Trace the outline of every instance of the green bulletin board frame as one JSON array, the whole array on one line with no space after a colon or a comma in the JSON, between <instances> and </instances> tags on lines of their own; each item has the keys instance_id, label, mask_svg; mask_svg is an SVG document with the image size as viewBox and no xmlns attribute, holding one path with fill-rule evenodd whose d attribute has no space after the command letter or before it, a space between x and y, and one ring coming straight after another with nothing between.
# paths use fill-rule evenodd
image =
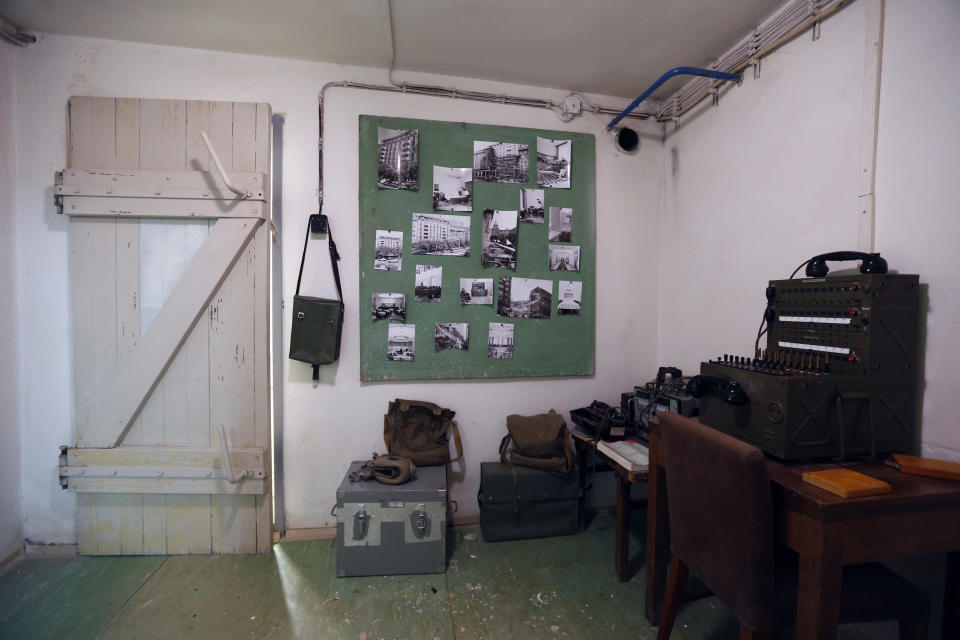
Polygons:
<instances>
[{"instance_id":1,"label":"green bulletin board frame","mask_svg":"<svg viewBox=\"0 0 960 640\"><path fill-rule=\"evenodd\" d=\"M359 331L362 381L487 378L588 375L594 374L595 324L595 137L590 134L465 123L361 115L359 122L359 246L360 266ZM433 166L473 168L473 141L521 142L529 146L529 179L527 184L474 182L472 212L433 211ZM518 223L516 269L480 266L483 209L520 211L521 188L544 189L544 224ZM419 191L385 189L378 187L378 127L419 131ZM433 213L470 216L470 257L415 255L411 252L412 213ZM552 280L552 307L549 319L501 317L496 314L498 279L503 276ZM537 187L536 156L537 137L571 141L570 188ZM374 270L377 229L403 232L402 268L398 271ZM388 325L393 322L416 325L414 361L387 360ZM443 266L441 302L419 302L414 299L415 267L419 264ZM469 322L469 349L435 349L433 325L437 322ZM512 359L487 358L488 326L490 322L514 323L514 350ZM373 293L403 293L406 297L406 321L373 319L371 309ZM493 278L494 305L461 305L459 278ZM550 206L573 208L572 242L547 243ZM580 245L580 271L549 271L547 244ZM581 311L579 315L557 315L559 280L582 281Z\"/></svg>"}]
</instances>

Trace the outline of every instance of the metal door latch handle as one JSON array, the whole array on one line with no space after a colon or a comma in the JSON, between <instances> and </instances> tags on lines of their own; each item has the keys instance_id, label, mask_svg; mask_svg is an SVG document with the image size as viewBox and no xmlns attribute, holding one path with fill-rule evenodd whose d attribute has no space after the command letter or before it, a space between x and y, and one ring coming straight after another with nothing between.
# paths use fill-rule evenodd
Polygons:
<instances>
[{"instance_id":1,"label":"metal door latch handle","mask_svg":"<svg viewBox=\"0 0 960 640\"><path fill-rule=\"evenodd\" d=\"M411 523L414 535L420 539L430 536L430 529L431 521L425 509L425 505L420 503L415 511L411 512Z\"/></svg>"},{"instance_id":2,"label":"metal door latch handle","mask_svg":"<svg viewBox=\"0 0 960 640\"><path fill-rule=\"evenodd\" d=\"M366 537L369 530L369 521L371 517L363 508L354 515L353 530L353 540L362 540Z\"/></svg>"}]
</instances>

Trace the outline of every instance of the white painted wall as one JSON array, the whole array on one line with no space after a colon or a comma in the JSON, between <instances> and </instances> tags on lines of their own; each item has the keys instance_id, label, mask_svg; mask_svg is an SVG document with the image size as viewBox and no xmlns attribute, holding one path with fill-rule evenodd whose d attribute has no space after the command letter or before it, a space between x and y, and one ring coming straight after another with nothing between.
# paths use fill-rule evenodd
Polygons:
<instances>
[{"instance_id":1,"label":"white painted wall","mask_svg":"<svg viewBox=\"0 0 960 640\"><path fill-rule=\"evenodd\" d=\"M865 3L857 2L825 22L818 42L806 33L764 60L759 81L746 72L743 86L729 90L717 108L705 107L665 141L659 360L676 362L684 369L696 370L700 361L726 352L750 356L764 306L763 290L768 279L788 277L798 264L816 253L857 248L857 174L865 34ZM960 51L957 29L960 7L952 0L888 0L885 25L876 196L876 247L899 273L918 273L930 292L926 323L926 358L921 437L924 455L960 460L960 432L954 426L960 403L955 355L960 347L960 302L955 293L960 285L960 224L953 187L960 172L960 131L955 121L960 108L960 88L951 80ZM832 264L834 271L856 263Z\"/></svg>"},{"instance_id":2,"label":"white painted wall","mask_svg":"<svg viewBox=\"0 0 960 640\"><path fill-rule=\"evenodd\" d=\"M0 327L0 393L0 488L0 562L19 550L23 543L21 508L21 464L19 407L20 393L16 302L17 294L17 254L15 204L17 188L15 155L16 125L16 87L15 66L17 50L14 46L0 42L0 142L0 231Z\"/></svg>"},{"instance_id":3,"label":"white painted wall","mask_svg":"<svg viewBox=\"0 0 960 640\"><path fill-rule=\"evenodd\" d=\"M876 192L877 248L895 266L921 275L921 283L928 283L927 296L922 441L923 456L960 460L960 429L956 428L960 407L960 305L960 209L957 200L957 178L960 174L960 87L956 82L956 61L960 59L960 4L956 0L888 1L884 45L884 65L881 90Z\"/></svg>"},{"instance_id":4,"label":"white painted wall","mask_svg":"<svg viewBox=\"0 0 960 640\"><path fill-rule=\"evenodd\" d=\"M389 400L398 397L427 399L456 410L466 449L464 475L450 487L462 514L475 513L480 461L495 459L508 413L534 413L553 408L563 412L598 399L618 403L620 392L650 378L654 366L656 311L653 304L627 308L624 299L655 300L661 151L659 136L644 140L639 156L617 154L603 132L606 119L589 115L565 125L550 111L336 88L327 93L326 206L343 260L340 266L348 310L340 364L323 369L320 386L312 387L309 366L287 362L284 410L287 526L293 528L330 526L334 520L329 514L348 461L382 450L382 416ZM598 318L595 377L466 382L359 384L358 321L368 321L358 302L358 159L357 126L360 113L580 131L597 135ZM385 84L385 70L48 35L38 44L19 52L17 63L19 128L18 163L20 188L17 212L19 256L19 331L22 354L22 421L25 536L39 542L74 542L74 497L57 486L57 446L72 441L71 341L67 263L66 220L54 214L51 191L53 172L66 162L66 106L69 95L264 101L285 116L283 266L285 300L292 298L306 217L316 211L318 121L318 91L327 81L346 80ZM400 74L408 79L520 95L557 98L566 92L464 79ZM314 295L334 295L324 243L313 243L302 291ZM619 105L623 100L599 97L601 103ZM283 333L289 335L289 318L284 317Z\"/></svg>"}]
</instances>

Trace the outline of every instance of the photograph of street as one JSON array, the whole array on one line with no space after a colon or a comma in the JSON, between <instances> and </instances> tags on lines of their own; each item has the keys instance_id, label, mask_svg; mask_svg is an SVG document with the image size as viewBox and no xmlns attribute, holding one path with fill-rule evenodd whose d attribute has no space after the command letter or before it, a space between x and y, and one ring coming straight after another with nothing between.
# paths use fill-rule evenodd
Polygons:
<instances>
[{"instance_id":1,"label":"photograph of street","mask_svg":"<svg viewBox=\"0 0 960 640\"><path fill-rule=\"evenodd\" d=\"M578 281L566 281L560 280L558 284L558 299L559 301L557 310L558 316L567 315L579 315L581 310L582 290L582 282Z\"/></svg>"},{"instance_id":2,"label":"photograph of street","mask_svg":"<svg viewBox=\"0 0 960 640\"><path fill-rule=\"evenodd\" d=\"M415 274L415 301L440 302L441 298L442 274L442 267L438 266L424 265L416 265Z\"/></svg>"},{"instance_id":3,"label":"photograph of street","mask_svg":"<svg viewBox=\"0 0 960 640\"><path fill-rule=\"evenodd\" d=\"M470 257L470 217L454 215L413 213L412 221L411 250L413 254L422 255L442 255Z\"/></svg>"},{"instance_id":4,"label":"photograph of street","mask_svg":"<svg viewBox=\"0 0 960 640\"><path fill-rule=\"evenodd\" d=\"M571 160L571 140L553 140L537 137L537 185L554 188L570 188Z\"/></svg>"},{"instance_id":5,"label":"photograph of street","mask_svg":"<svg viewBox=\"0 0 960 640\"><path fill-rule=\"evenodd\" d=\"M482 233L481 264L486 267L500 267L515 269L516 263L518 215L517 211L497 211L485 208L482 215Z\"/></svg>"},{"instance_id":6,"label":"photograph of street","mask_svg":"<svg viewBox=\"0 0 960 640\"><path fill-rule=\"evenodd\" d=\"M467 350L469 347L469 323L435 323L435 350L450 349Z\"/></svg>"},{"instance_id":7,"label":"photograph of street","mask_svg":"<svg viewBox=\"0 0 960 640\"><path fill-rule=\"evenodd\" d=\"M405 295L400 293L373 293L372 298L371 315L374 320L386 319L405 320Z\"/></svg>"},{"instance_id":8,"label":"photograph of street","mask_svg":"<svg viewBox=\"0 0 960 640\"><path fill-rule=\"evenodd\" d=\"M549 269L553 271L580 271L580 246L562 245L549 245L548 250L548 259Z\"/></svg>"},{"instance_id":9,"label":"photograph of street","mask_svg":"<svg viewBox=\"0 0 960 640\"><path fill-rule=\"evenodd\" d=\"M572 218L573 212L572 208L549 207L549 221L548 240L552 242L570 242L572 239Z\"/></svg>"},{"instance_id":10,"label":"photograph of street","mask_svg":"<svg viewBox=\"0 0 960 640\"><path fill-rule=\"evenodd\" d=\"M402 264L402 237L403 235L401 231L384 230L377 229L376 231L374 268L379 270L396 271L401 270Z\"/></svg>"},{"instance_id":11,"label":"photograph of street","mask_svg":"<svg viewBox=\"0 0 960 640\"><path fill-rule=\"evenodd\" d=\"M514 325L511 323L489 323L488 344L488 358L499 359L509 359L513 357L514 337Z\"/></svg>"},{"instance_id":12,"label":"photograph of street","mask_svg":"<svg viewBox=\"0 0 960 640\"><path fill-rule=\"evenodd\" d=\"M514 183L527 183L529 179L529 145L519 143L479 141L474 141L474 151L473 176L475 180L487 182Z\"/></svg>"},{"instance_id":13,"label":"photograph of street","mask_svg":"<svg viewBox=\"0 0 960 640\"><path fill-rule=\"evenodd\" d=\"M472 197L473 185L471 168L453 168L433 166L433 209L440 211L472 211Z\"/></svg>"},{"instance_id":14,"label":"photograph of street","mask_svg":"<svg viewBox=\"0 0 960 640\"><path fill-rule=\"evenodd\" d=\"M506 317L544 319L551 317L553 281L547 280L512 277L500 277L498 281L497 304L497 314Z\"/></svg>"},{"instance_id":15,"label":"photograph of street","mask_svg":"<svg viewBox=\"0 0 960 640\"><path fill-rule=\"evenodd\" d=\"M378 127L378 186L385 189L391 189L418 190L419 156L419 130L398 130Z\"/></svg>"},{"instance_id":16,"label":"photograph of street","mask_svg":"<svg viewBox=\"0 0 960 640\"><path fill-rule=\"evenodd\" d=\"M414 360L415 350L415 325L409 324L397 324L396 323L388 325L387 356L388 360L399 361L410 361Z\"/></svg>"},{"instance_id":17,"label":"photograph of street","mask_svg":"<svg viewBox=\"0 0 960 640\"><path fill-rule=\"evenodd\" d=\"M493 305L493 282L492 278L460 278L460 296L461 304L482 304Z\"/></svg>"},{"instance_id":18,"label":"photograph of street","mask_svg":"<svg viewBox=\"0 0 960 640\"><path fill-rule=\"evenodd\" d=\"M540 189L521 189L521 200L519 216L521 222L536 224L544 224L544 190Z\"/></svg>"}]
</instances>

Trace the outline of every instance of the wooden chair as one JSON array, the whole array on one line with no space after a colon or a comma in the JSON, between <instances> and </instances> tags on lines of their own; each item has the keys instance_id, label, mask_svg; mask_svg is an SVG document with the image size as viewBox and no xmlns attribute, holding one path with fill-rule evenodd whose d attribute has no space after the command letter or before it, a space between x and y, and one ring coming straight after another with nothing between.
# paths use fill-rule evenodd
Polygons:
<instances>
[{"instance_id":1,"label":"wooden chair","mask_svg":"<svg viewBox=\"0 0 960 640\"><path fill-rule=\"evenodd\" d=\"M676 413L660 413L660 419L665 461L672 558L658 640L668 639L676 617L688 571L692 572L735 613L740 621L740 638L759 638L795 624L797 593L797 561L794 553L775 544L770 482L763 453L753 446ZM925 593L878 563L844 567L840 622L899 620L901 638L926 638L930 606Z\"/></svg>"}]
</instances>

